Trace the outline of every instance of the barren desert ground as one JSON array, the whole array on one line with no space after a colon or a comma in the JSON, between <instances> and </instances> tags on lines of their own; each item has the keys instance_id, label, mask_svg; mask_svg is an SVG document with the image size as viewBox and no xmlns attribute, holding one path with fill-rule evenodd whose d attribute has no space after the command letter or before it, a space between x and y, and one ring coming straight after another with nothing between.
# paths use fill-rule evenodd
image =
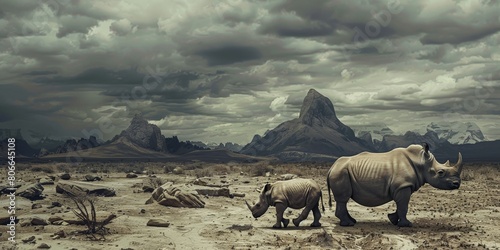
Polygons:
<instances>
[{"instance_id":1,"label":"barren desert ground","mask_svg":"<svg viewBox=\"0 0 500 250\"><path fill-rule=\"evenodd\" d=\"M272 164L262 163L238 163L216 164L193 163L189 164L175 163L86 163L74 166L61 163L47 164L19 164L16 178L23 185L37 182L38 177L55 176L55 184L44 185L43 199L33 201L17 196L16 209L20 219L17 227L16 246L8 241L6 230L2 230L0 239L2 249L34 249L44 243L55 249L261 249L500 249L500 164L465 164L461 188L453 191L437 190L427 184L412 195L407 218L414 223L412 228L399 228L391 224L386 214L395 210L394 202L374 208L363 207L351 201L348 205L352 215L358 222L354 227L341 227L333 209L328 207L328 195L325 178L330 164ZM310 228L313 213L297 228L292 225L284 229L273 229L275 213L273 206L259 219L254 219L244 203L245 198L252 203L259 197L256 190L268 182L273 182L288 173L316 180L322 187L325 210L321 219L322 227ZM116 197L99 197L96 202L98 215L114 213L117 217L107 226L109 232L103 240L93 240L86 236L74 232L85 230L85 226L64 222L45 225L29 225L34 216L48 222L50 218L60 217L64 221L76 218L73 213L74 203L67 196L57 193L55 188L62 172L69 172L74 183L81 183L87 174L99 176L102 180L91 183L113 188L116 192ZM179 208L162 206L156 203L145 205L151 194L142 190L142 183L152 174L166 182L173 182L174 186L191 190L199 187L193 183L199 176L207 186L227 185L231 193L245 194L245 197L201 196L205 204L205 208ZM171 224L167 227L154 227L146 225L149 219L162 218ZM301 210L288 209L285 215L289 218L296 217ZM126 173L136 170L137 178L126 178ZM2 207L6 207L8 198L3 194ZM184 171L171 172L176 167L180 167ZM52 202L58 202L63 206L54 206ZM6 209L2 209L2 217L6 215ZM29 242L31 236L36 237Z\"/></svg>"}]
</instances>

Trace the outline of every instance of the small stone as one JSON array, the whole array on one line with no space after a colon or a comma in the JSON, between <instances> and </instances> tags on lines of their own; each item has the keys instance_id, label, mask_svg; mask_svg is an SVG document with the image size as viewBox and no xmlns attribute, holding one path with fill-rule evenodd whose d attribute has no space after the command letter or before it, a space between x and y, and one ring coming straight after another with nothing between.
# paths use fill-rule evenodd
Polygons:
<instances>
[{"instance_id":1,"label":"small stone","mask_svg":"<svg viewBox=\"0 0 500 250\"><path fill-rule=\"evenodd\" d=\"M54 224L54 222L59 221L63 221L63 219L61 217L57 216L52 216L50 217L49 217L48 221L52 224Z\"/></svg>"},{"instance_id":2,"label":"small stone","mask_svg":"<svg viewBox=\"0 0 500 250\"><path fill-rule=\"evenodd\" d=\"M69 173L65 173L63 174L59 177L63 180L69 180L71 177Z\"/></svg>"},{"instance_id":3,"label":"small stone","mask_svg":"<svg viewBox=\"0 0 500 250\"><path fill-rule=\"evenodd\" d=\"M170 222L166 221L162 219L151 219L147 222L147 226L160 227L168 227L170 226Z\"/></svg>"},{"instance_id":4,"label":"small stone","mask_svg":"<svg viewBox=\"0 0 500 250\"><path fill-rule=\"evenodd\" d=\"M42 205L40 204L34 203L36 204L32 204L31 208L33 209L37 209L42 207Z\"/></svg>"},{"instance_id":5,"label":"small stone","mask_svg":"<svg viewBox=\"0 0 500 250\"><path fill-rule=\"evenodd\" d=\"M37 217L32 217L30 221L31 221L31 225L36 226L42 225L40 226L48 225L48 222L45 220L41 218Z\"/></svg>"},{"instance_id":6,"label":"small stone","mask_svg":"<svg viewBox=\"0 0 500 250\"><path fill-rule=\"evenodd\" d=\"M34 243L32 244L36 243L35 236L31 236L25 239L22 239L22 242L25 243Z\"/></svg>"},{"instance_id":7,"label":"small stone","mask_svg":"<svg viewBox=\"0 0 500 250\"><path fill-rule=\"evenodd\" d=\"M175 167L177 168L174 168L172 172L175 174L182 174L184 171L184 169L180 167Z\"/></svg>"},{"instance_id":8,"label":"small stone","mask_svg":"<svg viewBox=\"0 0 500 250\"><path fill-rule=\"evenodd\" d=\"M137 174L133 173L127 173L126 178L137 178L138 177Z\"/></svg>"},{"instance_id":9,"label":"small stone","mask_svg":"<svg viewBox=\"0 0 500 250\"><path fill-rule=\"evenodd\" d=\"M50 249L51 247L51 246L45 243L42 243L36 248L41 249Z\"/></svg>"}]
</instances>

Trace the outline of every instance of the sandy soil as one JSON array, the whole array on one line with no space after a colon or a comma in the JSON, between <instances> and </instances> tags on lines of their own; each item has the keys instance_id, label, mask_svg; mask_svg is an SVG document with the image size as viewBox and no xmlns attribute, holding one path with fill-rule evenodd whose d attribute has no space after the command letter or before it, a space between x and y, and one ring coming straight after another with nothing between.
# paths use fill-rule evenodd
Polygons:
<instances>
[{"instance_id":1,"label":"sandy soil","mask_svg":"<svg viewBox=\"0 0 500 250\"><path fill-rule=\"evenodd\" d=\"M310 172L309 167L291 166L295 173L300 171L301 177L314 179L322 186L325 209L321 220L322 228L312 228L308 226L312 221L312 214L297 228L292 225L285 229L273 229L275 212L272 206L263 217L255 220L245 206L244 199L254 202L259 195L255 190L268 182L275 182L280 175L251 177L248 165L229 173L210 176L214 182L227 181L232 192L246 193L246 197L204 197L206 208L178 208L166 207L156 204L144 205L151 193L143 193L137 184L148 176L144 174L132 179L125 178L125 173L115 172L104 174L99 184L115 188L117 197L102 197L97 200L98 210L115 213L117 217L108 226L111 233L102 241L93 241L82 235L72 235L74 231L83 230L85 226L69 225L57 225L17 227L18 243L14 247L8 240L4 229L0 238L2 249L34 249L43 242L50 245L52 249L254 249L441 249L500 249L500 167L466 166L467 176L459 190L449 191L437 190L427 184L412 196L408 216L415 226L411 228L399 228L388 221L386 214L395 210L393 202L374 208L363 207L351 201L348 205L352 216L359 222L353 227L340 227L333 210L328 207L328 197L324 175L329 170L325 166ZM36 216L46 219L53 215L64 217L71 216L72 201L55 191L55 185L45 185L45 199L34 201L18 198L18 211L24 214L21 218ZM191 171L181 175L155 174L180 186L191 183L196 178ZM150 218L160 218L170 221L170 226L165 228L145 226ZM29 183L44 173L24 171L17 177ZM69 236L54 240L50 236L62 229ZM288 209L285 215L289 218L296 217L301 210ZM21 243L21 239L36 236L36 244ZM63 207L48 208L53 201L59 201ZM81 179L85 173L73 173L71 179ZM41 208L31 209L33 203L42 204ZM2 197L1 203L6 203L6 198Z\"/></svg>"}]
</instances>

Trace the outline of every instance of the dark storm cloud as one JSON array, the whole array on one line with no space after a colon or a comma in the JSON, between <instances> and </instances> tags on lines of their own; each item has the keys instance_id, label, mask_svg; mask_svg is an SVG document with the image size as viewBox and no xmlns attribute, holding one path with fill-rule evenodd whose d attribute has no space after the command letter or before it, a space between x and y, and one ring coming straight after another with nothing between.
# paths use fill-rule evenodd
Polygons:
<instances>
[{"instance_id":1,"label":"dark storm cloud","mask_svg":"<svg viewBox=\"0 0 500 250\"><path fill-rule=\"evenodd\" d=\"M262 54L257 48L248 46L243 46L232 45L228 46L220 47L218 48L206 49L198 51L197 54L202 57L206 60L209 66L225 65L230 64L252 60L254 60L262 58Z\"/></svg>"},{"instance_id":2,"label":"dark storm cloud","mask_svg":"<svg viewBox=\"0 0 500 250\"><path fill-rule=\"evenodd\" d=\"M137 85L141 84L145 76L145 75L140 73L135 69L129 69L119 70L115 71L103 68L90 68L74 76L64 77L65 76L40 77L33 80L38 83L57 84L82 84L105 85Z\"/></svg>"},{"instance_id":3,"label":"dark storm cloud","mask_svg":"<svg viewBox=\"0 0 500 250\"><path fill-rule=\"evenodd\" d=\"M309 37L324 36L328 35L332 33L334 29L330 25L325 23L321 21L313 21L305 20L299 17L292 14L283 14L276 17L272 17L264 21L259 28L259 31L265 34L275 34L279 36L302 37Z\"/></svg>"},{"instance_id":4,"label":"dark storm cloud","mask_svg":"<svg viewBox=\"0 0 500 250\"><path fill-rule=\"evenodd\" d=\"M477 27L461 25L458 24L454 27L437 27L437 31L436 29L435 32L428 33L423 37L419 40L424 44L443 44L447 43L456 44L477 40L482 38L496 33L500 31L500 25L497 23L483 27Z\"/></svg>"},{"instance_id":5,"label":"dark storm cloud","mask_svg":"<svg viewBox=\"0 0 500 250\"><path fill-rule=\"evenodd\" d=\"M57 37L60 38L73 33L81 33L86 34L89 30L92 27L97 25L98 24L98 20L84 16L70 16L66 15L61 17L60 18L60 25L61 25L57 34Z\"/></svg>"},{"instance_id":6,"label":"dark storm cloud","mask_svg":"<svg viewBox=\"0 0 500 250\"><path fill-rule=\"evenodd\" d=\"M177 134L185 139L248 142L253 134L263 132L297 116L308 89L313 88L332 100L337 113L346 124L369 123L384 116L402 131L410 130L416 122L426 123L449 112L477 115L476 120L487 129L486 134L500 135L497 125L500 94L499 53L500 3L492 1L371 1L359 0L341 1L303 0L249 1L109 1L63 1L55 0L33 1L0 1L0 103L1 107L0 127L16 126L37 131L35 124L43 124L41 134L53 127L67 135L81 137L81 130L95 128L101 120L109 119L117 128L105 135L110 138L121 131L135 113L142 113L168 134Z\"/></svg>"}]
</instances>

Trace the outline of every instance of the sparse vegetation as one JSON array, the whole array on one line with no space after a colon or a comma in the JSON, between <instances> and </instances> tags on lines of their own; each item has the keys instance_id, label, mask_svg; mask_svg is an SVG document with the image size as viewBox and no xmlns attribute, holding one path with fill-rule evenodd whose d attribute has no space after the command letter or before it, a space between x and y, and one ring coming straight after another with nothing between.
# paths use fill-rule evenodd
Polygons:
<instances>
[{"instance_id":1,"label":"sparse vegetation","mask_svg":"<svg viewBox=\"0 0 500 250\"><path fill-rule=\"evenodd\" d=\"M258 164L252 167L251 171L250 169L250 174L253 176L265 176L266 173L269 172L272 174L274 169L272 166L265 163L263 164Z\"/></svg>"},{"instance_id":2,"label":"sparse vegetation","mask_svg":"<svg viewBox=\"0 0 500 250\"><path fill-rule=\"evenodd\" d=\"M75 204L76 208L73 208L73 213L84 223L87 228L88 229L80 232L88 235L94 240L105 239L105 235L108 234L108 230L105 226L111 222L111 220L115 218L115 216L111 216L105 219L101 222L97 222L97 216L95 204L97 199L96 197L83 193L65 193ZM96 237L100 236L101 238Z\"/></svg>"},{"instance_id":3,"label":"sparse vegetation","mask_svg":"<svg viewBox=\"0 0 500 250\"><path fill-rule=\"evenodd\" d=\"M161 178L157 177L148 177L146 182L148 186L153 187L151 188L155 189L161 186L165 183L165 180Z\"/></svg>"}]
</instances>

